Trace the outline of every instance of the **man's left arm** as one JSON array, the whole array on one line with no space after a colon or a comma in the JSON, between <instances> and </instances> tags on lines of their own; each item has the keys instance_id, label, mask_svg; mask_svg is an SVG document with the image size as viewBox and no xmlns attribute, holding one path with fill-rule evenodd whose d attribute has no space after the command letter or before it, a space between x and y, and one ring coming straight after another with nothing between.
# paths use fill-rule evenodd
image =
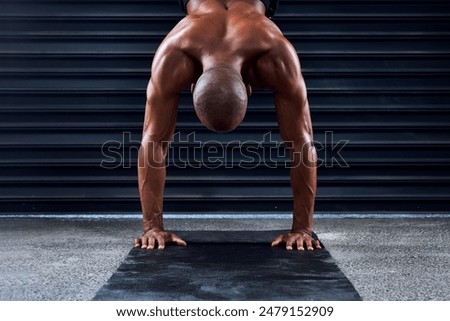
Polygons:
<instances>
[{"instance_id":1,"label":"man's left arm","mask_svg":"<svg viewBox=\"0 0 450 321\"><path fill-rule=\"evenodd\" d=\"M291 87L289 91L275 92L275 102L280 132L286 146L289 150L291 163L290 164L290 175L294 206L291 232L285 235L280 235L272 242L272 246L276 246L281 243L285 243L288 250L295 248L299 250L306 250L320 249L320 242L312 238L313 217L317 183L316 166L317 156L313 141L312 128L308 102L304 85L303 79L300 78L297 85Z\"/></svg>"},{"instance_id":2,"label":"man's left arm","mask_svg":"<svg viewBox=\"0 0 450 321\"><path fill-rule=\"evenodd\" d=\"M301 73L299 59L294 47L281 35L275 42L272 50L258 60L257 69L263 84L274 91L275 104L280 134L290 152L291 163L290 168L291 185L293 193L294 203L292 228L290 233L278 236L272 243L274 247L284 242L288 250L295 248L302 250L306 249L311 250L320 248L320 242L312 238L313 216L317 182L316 169L317 156L313 141L313 132L305 83Z\"/></svg>"}]
</instances>

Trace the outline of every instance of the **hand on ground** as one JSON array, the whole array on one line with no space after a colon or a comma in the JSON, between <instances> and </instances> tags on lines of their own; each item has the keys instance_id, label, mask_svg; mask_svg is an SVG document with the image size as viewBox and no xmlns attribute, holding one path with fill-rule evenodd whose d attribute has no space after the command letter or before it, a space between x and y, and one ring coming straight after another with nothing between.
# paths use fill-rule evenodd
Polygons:
<instances>
[{"instance_id":1,"label":"hand on ground","mask_svg":"<svg viewBox=\"0 0 450 321\"><path fill-rule=\"evenodd\" d=\"M271 246L273 247L277 246L281 244L285 244L287 250L292 250L295 248L298 250L302 251L306 249L308 250L321 249L319 240L314 240L312 236L308 232L304 231L298 231L280 235L273 240Z\"/></svg>"},{"instance_id":2,"label":"hand on ground","mask_svg":"<svg viewBox=\"0 0 450 321\"><path fill-rule=\"evenodd\" d=\"M162 230L158 229L154 229L147 232L141 236L135 239L134 243L134 247L140 247L144 249L165 249L166 245L171 243L180 246L187 246L186 242L176 235L172 233Z\"/></svg>"}]
</instances>

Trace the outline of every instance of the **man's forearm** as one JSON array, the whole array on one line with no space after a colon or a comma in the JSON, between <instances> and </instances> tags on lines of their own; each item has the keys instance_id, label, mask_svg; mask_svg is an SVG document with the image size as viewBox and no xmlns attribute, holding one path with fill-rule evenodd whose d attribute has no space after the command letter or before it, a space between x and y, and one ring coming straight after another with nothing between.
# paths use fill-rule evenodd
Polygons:
<instances>
[{"instance_id":1,"label":"man's forearm","mask_svg":"<svg viewBox=\"0 0 450 321\"><path fill-rule=\"evenodd\" d=\"M165 161L165 154L164 149L160 144L148 143L146 144L142 144L139 154L138 170L139 188L143 218L143 227L144 233L156 229L164 230L163 219L163 193L166 176Z\"/></svg>"},{"instance_id":2,"label":"man's forearm","mask_svg":"<svg viewBox=\"0 0 450 321\"><path fill-rule=\"evenodd\" d=\"M301 152L296 147L297 152L291 153L292 164L291 173L291 182L294 199L294 210L293 217L292 232L303 231L312 232L314 207L316 192L317 181L316 168L316 151L311 142L305 142L301 148Z\"/></svg>"}]
</instances>

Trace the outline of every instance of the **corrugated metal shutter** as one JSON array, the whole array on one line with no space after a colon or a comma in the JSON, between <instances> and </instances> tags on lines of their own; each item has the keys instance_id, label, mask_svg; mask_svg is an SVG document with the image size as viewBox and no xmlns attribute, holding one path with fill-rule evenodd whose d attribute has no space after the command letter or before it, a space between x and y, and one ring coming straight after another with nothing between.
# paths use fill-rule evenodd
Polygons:
<instances>
[{"instance_id":1,"label":"corrugated metal shutter","mask_svg":"<svg viewBox=\"0 0 450 321\"><path fill-rule=\"evenodd\" d=\"M0 154L0 213L138 213L140 208L137 190L136 153L141 134L145 99L145 89L154 52L163 37L182 16L176 1L150 0L53 0L1 0L0 5ZM323 212L449 212L450 205L450 2L430 0L367 1L317 0L292 1L282 0L275 21L298 50L308 88L316 141L327 148L318 153L328 164L319 168L319 183L316 210ZM179 136L173 145L173 158L179 166L189 150L192 163L194 144L190 135L193 131L205 149L221 142L231 142L223 151L227 159L218 169L169 167L165 203L166 212L194 213L215 212L289 212L292 207L288 170L283 167L285 159L277 157L277 143L270 143L266 134L272 131L272 139L279 140L271 94L262 90L253 94L245 121L237 130L229 134L215 134L202 127L194 115L190 94L183 93L178 119ZM102 145L107 141L124 141L126 163L115 169L100 168L101 161L111 161L102 154ZM263 154L268 164L249 169L234 167L241 160L248 161L251 148ZM340 140L349 140L339 153L350 167L342 167L331 158L341 159L330 148ZM333 132L333 141L325 140L327 130ZM237 140L247 142L239 153ZM109 142L110 156L118 144ZM267 161L270 153L275 161Z\"/></svg>"}]
</instances>

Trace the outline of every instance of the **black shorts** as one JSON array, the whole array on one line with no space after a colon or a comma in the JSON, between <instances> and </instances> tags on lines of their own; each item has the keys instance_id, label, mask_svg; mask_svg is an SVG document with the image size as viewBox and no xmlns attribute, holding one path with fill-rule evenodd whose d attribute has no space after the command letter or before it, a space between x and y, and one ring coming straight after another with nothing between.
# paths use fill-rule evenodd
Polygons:
<instances>
[{"instance_id":1,"label":"black shorts","mask_svg":"<svg viewBox=\"0 0 450 321\"><path fill-rule=\"evenodd\" d=\"M279 4L279 0L261 0L264 4L266 7L266 16L270 18L271 17L273 17L277 9ZM180 7L183 12L187 14L187 11L186 6L189 0L178 0Z\"/></svg>"}]
</instances>

